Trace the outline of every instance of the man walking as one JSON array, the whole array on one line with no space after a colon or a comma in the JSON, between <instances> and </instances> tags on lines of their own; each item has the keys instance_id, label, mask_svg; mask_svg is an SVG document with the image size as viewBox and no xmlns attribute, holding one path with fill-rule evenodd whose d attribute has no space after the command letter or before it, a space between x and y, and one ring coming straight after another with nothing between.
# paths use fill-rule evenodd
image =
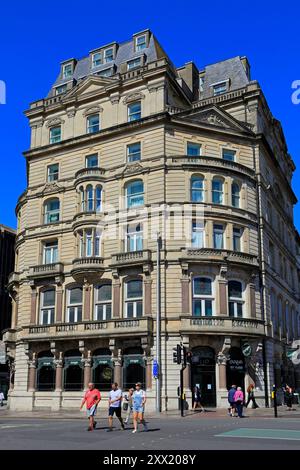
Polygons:
<instances>
[{"instance_id":1,"label":"man walking","mask_svg":"<svg viewBox=\"0 0 300 470\"><path fill-rule=\"evenodd\" d=\"M86 403L87 415L89 420L89 424L88 431L93 431L95 428L97 423L94 419L94 418L96 414L97 407L101 399L101 395L99 390L95 388L95 384L93 383L89 383L88 385L88 389L85 394L80 407L80 411L82 409L85 403Z\"/></svg>"},{"instance_id":2,"label":"man walking","mask_svg":"<svg viewBox=\"0 0 300 470\"><path fill-rule=\"evenodd\" d=\"M0 391L0 406L3 407L4 403L4 399L5 399L4 395L2 391Z\"/></svg>"},{"instance_id":3,"label":"man walking","mask_svg":"<svg viewBox=\"0 0 300 470\"><path fill-rule=\"evenodd\" d=\"M116 382L112 384L112 389L109 394L109 429L106 431L112 431L113 419L114 414L116 414L116 416L120 422L122 431L126 429L125 428L121 414L122 393L121 389L118 388L118 384Z\"/></svg>"}]
</instances>

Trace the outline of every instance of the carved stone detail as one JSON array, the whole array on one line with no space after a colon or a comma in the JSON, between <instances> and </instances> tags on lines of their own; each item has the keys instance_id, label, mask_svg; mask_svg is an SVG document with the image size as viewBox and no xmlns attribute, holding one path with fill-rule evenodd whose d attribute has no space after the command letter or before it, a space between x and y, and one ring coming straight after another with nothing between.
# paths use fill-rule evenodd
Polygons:
<instances>
[{"instance_id":1,"label":"carved stone detail","mask_svg":"<svg viewBox=\"0 0 300 470\"><path fill-rule=\"evenodd\" d=\"M123 102L124 104L128 104L132 102L140 100L145 98L145 96L144 94L140 92L135 92L137 93L132 93L124 97Z\"/></svg>"}]
</instances>

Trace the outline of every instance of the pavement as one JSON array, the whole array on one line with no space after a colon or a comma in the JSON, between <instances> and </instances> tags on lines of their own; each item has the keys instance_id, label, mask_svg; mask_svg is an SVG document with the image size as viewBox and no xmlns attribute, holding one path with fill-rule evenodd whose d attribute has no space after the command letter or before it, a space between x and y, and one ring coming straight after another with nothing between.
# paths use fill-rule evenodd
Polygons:
<instances>
[{"instance_id":1,"label":"pavement","mask_svg":"<svg viewBox=\"0 0 300 470\"><path fill-rule=\"evenodd\" d=\"M177 412L162 413L159 417L154 414L147 416L149 432L140 431L132 435L132 424L128 425L124 432L120 428L119 422L114 417L114 427L113 432L107 433L107 418L102 410L99 410L96 429L92 432L87 432L87 420L84 413L75 412L53 413L47 413L39 411L28 413L13 413L3 407L0 411L0 450L106 450L113 449L124 450L133 452L139 450L182 450L300 450L300 408L295 406L295 411L279 411L279 418L275 419L272 415L273 409L246 410L246 415L244 419L232 418L227 415L225 410L209 410L204 413L198 412L188 412L187 417L181 418Z\"/></svg>"}]
</instances>

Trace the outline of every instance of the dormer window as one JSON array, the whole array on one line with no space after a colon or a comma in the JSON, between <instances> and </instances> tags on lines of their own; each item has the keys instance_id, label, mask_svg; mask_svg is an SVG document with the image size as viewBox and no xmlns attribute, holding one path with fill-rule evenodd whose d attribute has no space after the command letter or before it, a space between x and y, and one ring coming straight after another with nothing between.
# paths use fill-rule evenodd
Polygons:
<instances>
[{"instance_id":1,"label":"dormer window","mask_svg":"<svg viewBox=\"0 0 300 470\"><path fill-rule=\"evenodd\" d=\"M214 87L213 88L213 95L216 96L220 95L227 92L228 90L229 81L227 79L226 81L217 83L210 86Z\"/></svg>"},{"instance_id":2,"label":"dormer window","mask_svg":"<svg viewBox=\"0 0 300 470\"><path fill-rule=\"evenodd\" d=\"M112 76L113 72L113 68L111 67L112 68L108 68L97 72L96 75L103 77L108 77Z\"/></svg>"},{"instance_id":3,"label":"dormer window","mask_svg":"<svg viewBox=\"0 0 300 470\"><path fill-rule=\"evenodd\" d=\"M104 50L104 63L108 63L112 61L113 61L114 57L114 53L113 48L109 48Z\"/></svg>"},{"instance_id":4,"label":"dormer window","mask_svg":"<svg viewBox=\"0 0 300 470\"><path fill-rule=\"evenodd\" d=\"M141 66L141 57L137 57L139 58L136 58L127 62L127 70L131 70L137 68Z\"/></svg>"},{"instance_id":5,"label":"dormer window","mask_svg":"<svg viewBox=\"0 0 300 470\"><path fill-rule=\"evenodd\" d=\"M55 88L55 94L58 95L59 95L66 92L67 88L67 84L62 84L64 85L61 85Z\"/></svg>"},{"instance_id":6,"label":"dormer window","mask_svg":"<svg viewBox=\"0 0 300 470\"><path fill-rule=\"evenodd\" d=\"M146 35L142 35L137 37L136 36L135 43L135 50L138 51L136 52L141 51L147 47Z\"/></svg>"},{"instance_id":7,"label":"dormer window","mask_svg":"<svg viewBox=\"0 0 300 470\"><path fill-rule=\"evenodd\" d=\"M70 78L73 74L73 67L72 63L68 63L63 66L63 76L64 80L66 78Z\"/></svg>"},{"instance_id":8,"label":"dormer window","mask_svg":"<svg viewBox=\"0 0 300 470\"><path fill-rule=\"evenodd\" d=\"M101 52L97 52L92 55L92 66L93 68L98 66L102 64L102 56Z\"/></svg>"}]
</instances>

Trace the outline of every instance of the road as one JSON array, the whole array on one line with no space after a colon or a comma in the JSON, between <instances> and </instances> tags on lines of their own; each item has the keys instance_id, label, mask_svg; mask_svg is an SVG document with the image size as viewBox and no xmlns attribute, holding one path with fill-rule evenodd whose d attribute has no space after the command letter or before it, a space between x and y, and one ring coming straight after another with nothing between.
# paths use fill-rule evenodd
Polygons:
<instances>
[{"instance_id":1,"label":"road","mask_svg":"<svg viewBox=\"0 0 300 470\"><path fill-rule=\"evenodd\" d=\"M207 413L190 416L184 418L172 417L152 418L148 420L149 432L140 432L132 435L132 425L128 426L125 431L121 431L119 424L115 419L114 424L114 431L110 433L106 432L107 426L107 420L99 417L96 431L87 433L87 419L66 419L8 418L3 416L0 422L0 450L70 450L74 449L91 450L108 449L131 450L139 449L152 450L237 450L250 450L254 449L283 450L300 450L300 417L271 418L251 417L243 419L211 416Z\"/></svg>"}]
</instances>

